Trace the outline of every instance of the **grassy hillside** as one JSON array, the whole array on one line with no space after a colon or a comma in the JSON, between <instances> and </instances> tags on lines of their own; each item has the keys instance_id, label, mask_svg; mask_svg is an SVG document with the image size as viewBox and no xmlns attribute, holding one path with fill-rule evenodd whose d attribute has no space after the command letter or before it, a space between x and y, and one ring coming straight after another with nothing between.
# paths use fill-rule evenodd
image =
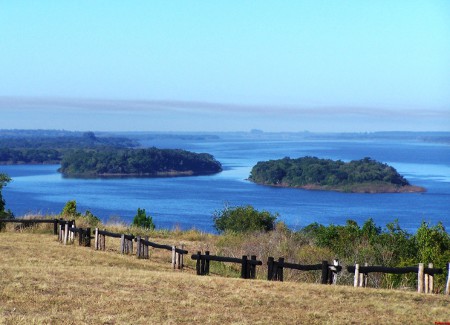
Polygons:
<instances>
[{"instance_id":1,"label":"grassy hillside","mask_svg":"<svg viewBox=\"0 0 450 325\"><path fill-rule=\"evenodd\" d=\"M170 270L170 256L166 253L154 252L149 260L139 260L134 256L123 256L112 250L101 252L75 245L65 246L58 243L52 234L0 232L0 324L127 324L131 323L150 324L307 324L340 323L357 324L363 323L374 324L432 324L437 321L450 321L448 309L450 297L441 295L428 295L392 290L362 289L345 286L329 286L291 282L275 283L262 280L245 280L212 276L200 277L195 275L193 268L188 268L183 272Z\"/></svg>"}]
</instances>

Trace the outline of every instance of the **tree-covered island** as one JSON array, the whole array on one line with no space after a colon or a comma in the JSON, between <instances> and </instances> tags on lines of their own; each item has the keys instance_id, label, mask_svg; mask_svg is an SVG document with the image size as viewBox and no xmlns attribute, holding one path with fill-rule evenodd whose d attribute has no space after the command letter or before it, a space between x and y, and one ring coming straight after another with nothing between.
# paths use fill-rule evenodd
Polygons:
<instances>
[{"instance_id":1,"label":"tree-covered island","mask_svg":"<svg viewBox=\"0 0 450 325\"><path fill-rule=\"evenodd\" d=\"M221 164L212 155L205 153L195 153L188 151L177 149L158 149L153 147L146 149L130 149L74 150L65 154L61 162L61 167L59 170L64 176L71 177L108 177L131 176L160 177L171 176L209 175L222 171Z\"/></svg>"},{"instance_id":2,"label":"tree-covered island","mask_svg":"<svg viewBox=\"0 0 450 325\"><path fill-rule=\"evenodd\" d=\"M347 192L360 193L389 193L412 192L424 192L424 188L412 185L392 167L386 164L378 162L370 158L345 162L339 160L335 161L328 159L320 159L316 157L304 157L296 159L286 157L282 159L259 162L252 168L249 180L255 183L265 185L306 189L317 190L323 190Z\"/></svg>"}]
</instances>

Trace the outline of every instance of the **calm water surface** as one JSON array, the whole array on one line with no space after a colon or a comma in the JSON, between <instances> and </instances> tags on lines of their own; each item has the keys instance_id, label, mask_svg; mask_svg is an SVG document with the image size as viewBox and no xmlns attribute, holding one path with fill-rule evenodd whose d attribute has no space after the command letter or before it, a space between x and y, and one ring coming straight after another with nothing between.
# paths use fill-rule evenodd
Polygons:
<instances>
[{"instance_id":1,"label":"calm water surface","mask_svg":"<svg viewBox=\"0 0 450 325\"><path fill-rule=\"evenodd\" d=\"M199 152L210 152L223 164L224 172L211 176L168 178L73 179L63 178L57 171L57 165L37 166L0 166L0 172L6 173L14 179L3 191L7 205L18 217L28 213L55 214L60 212L68 200L76 200L79 212L88 209L104 221L118 217L130 223L138 208L145 208L159 228L170 228L178 226L184 229L194 228L213 232L212 213L227 204L232 206L250 204L257 208L279 213L281 219L290 227L297 228L316 222L327 224L344 224L348 218L362 223L371 216L380 227L397 218L403 228L413 231L424 221L434 224L440 221L450 230L450 146L417 142L371 141L303 141L281 140L274 141L260 140L227 139L213 141L188 143L171 143L171 146ZM265 187L246 181L252 166L260 160L277 159L287 156L295 158L308 155L334 159L350 160L370 157L392 165L413 184L427 188L427 193L401 194L354 194ZM165 143L150 143L162 147Z\"/></svg>"}]
</instances>

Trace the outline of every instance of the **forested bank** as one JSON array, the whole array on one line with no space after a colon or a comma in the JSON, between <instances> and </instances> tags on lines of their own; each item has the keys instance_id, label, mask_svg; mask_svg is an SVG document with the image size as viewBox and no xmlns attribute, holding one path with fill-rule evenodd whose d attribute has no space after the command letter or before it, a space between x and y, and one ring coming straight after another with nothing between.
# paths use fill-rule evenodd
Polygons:
<instances>
[{"instance_id":1,"label":"forested bank","mask_svg":"<svg viewBox=\"0 0 450 325\"><path fill-rule=\"evenodd\" d=\"M346 192L366 192L370 193L391 192L420 192L425 190L419 187L413 186L391 166L366 157L360 160L354 160L347 163L339 160L335 161L328 159L320 159L316 157L304 157L296 159L286 157L282 159L259 162L252 168L249 180L262 185L280 186L309 189L341 191Z\"/></svg>"}]
</instances>

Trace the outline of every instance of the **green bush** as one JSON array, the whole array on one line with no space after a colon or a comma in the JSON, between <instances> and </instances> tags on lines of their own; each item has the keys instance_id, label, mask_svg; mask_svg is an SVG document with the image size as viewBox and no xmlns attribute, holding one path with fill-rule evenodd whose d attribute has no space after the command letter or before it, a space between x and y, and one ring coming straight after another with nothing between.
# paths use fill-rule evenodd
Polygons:
<instances>
[{"instance_id":1,"label":"green bush","mask_svg":"<svg viewBox=\"0 0 450 325\"><path fill-rule=\"evenodd\" d=\"M146 213L145 209L142 209L138 208L137 213L134 218L132 224L134 226L143 228L149 230L154 230L155 228L152 217L151 216L147 216Z\"/></svg>"},{"instance_id":2,"label":"green bush","mask_svg":"<svg viewBox=\"0 0 450 325\"><path fill-rule=\"evenodd\" d=\"M272 214L266 211L257 211L253 206L247 205L248 206L226 207L224 209L214 212L213 219L215 228L219 233L228 232L238 232L261 231L270 231L274 229L276 220L279 214Z\"/></svg>"}]
</instances>

